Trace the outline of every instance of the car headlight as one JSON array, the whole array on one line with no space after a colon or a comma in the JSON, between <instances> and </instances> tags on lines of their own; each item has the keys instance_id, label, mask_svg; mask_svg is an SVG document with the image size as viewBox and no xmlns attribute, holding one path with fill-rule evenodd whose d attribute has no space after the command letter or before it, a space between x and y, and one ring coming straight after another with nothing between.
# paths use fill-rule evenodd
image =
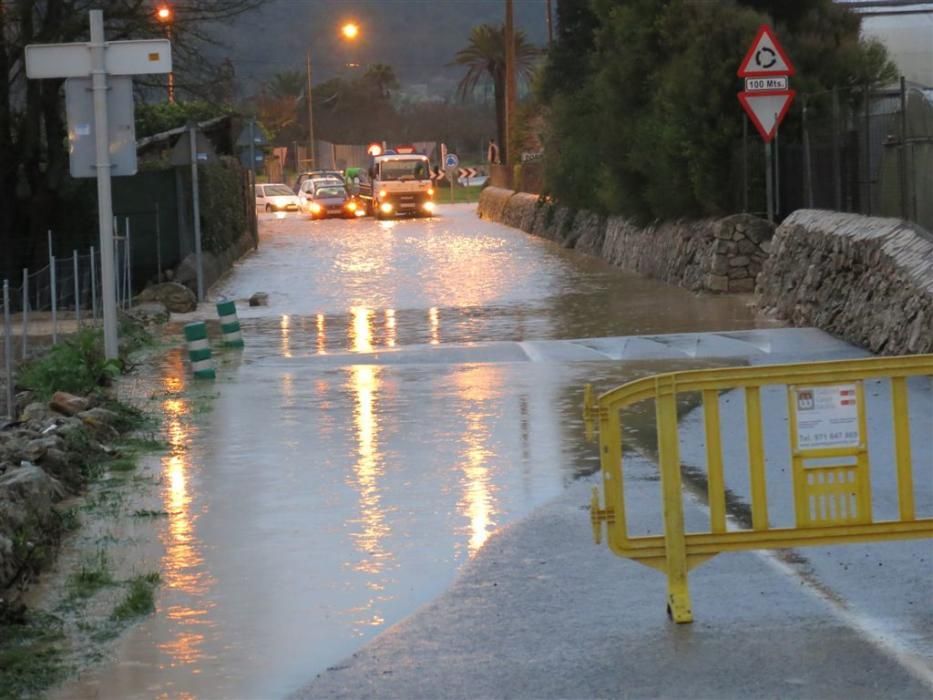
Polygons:
<instances>
[{"instance_id":1,"label":"car headlight","mask_svg":"<svg viewBox=\"0 0 933 700\"><path fill-rule=\"evenodd\" d=\"M312 202L309 207L311 212L315 214L321 213L322 209L321 205L315 202Z\"/></svg>"},{"instance_id":2,"label":"car headlight","mask_svg":"<svg viewBox=\"0 0 933 700\"><path fill-rule=\"evenodd\" d=\"M384 213L390 213L393 209L393 207L391 203L387 202L383 202L380 206L380 210Z\"/></svg>"},{"instance_id":3,"label":"car headlight","mask_svg":"<svg viewBox=\"0 0 933 700\"><path fill-rule=\"evenodd\" d=\"M349 211L354 212L358 209L357 204L355 201L349 201L346 205L346 207Z\"/></svg>"},{"instance_id":4,"label":"car headlight","mask_svg":"<svg viewBox=\"0 0 933 700\"><path fill-rule=\"evenodd\" d=\"M422 204L424 211L431 213L435 210L435 203L432 201L427 201Z\"/></svg>"}]
</instances>

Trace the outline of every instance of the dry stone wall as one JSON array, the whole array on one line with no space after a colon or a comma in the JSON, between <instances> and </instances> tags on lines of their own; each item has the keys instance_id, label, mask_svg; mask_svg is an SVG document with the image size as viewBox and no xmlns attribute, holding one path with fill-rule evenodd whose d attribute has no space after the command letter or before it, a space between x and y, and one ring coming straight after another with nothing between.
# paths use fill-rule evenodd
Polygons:
<instances>
[{"instance_id":1,"label":"dry stone wall","mask_svg":"<svg viewBox=\"0 0 933 700\"><path fill-rule=\"evenodd\" d=\"M773 250L758 280L761 306L797 325L816 326L877 353L894 354L933 352L933 237L923 229L897 219L873 218L852 214L812 210L799 210L786 219L778 229L773 240Z\"/></svg>"},{"instance_id":2,"label":"dry stone wall","mask_svg":"<svg viewBox=\"0 0 933 700\"><path fill-rule=\"evenodd\" d=\"M488 187L482 193L478 209L479 217L514 227L593 256L602 258L623 269L636 272L696 291L751 293L755 287L755 279L768 255L773 227L765 221L749 215L736 215L721 219L690 221L661 222L645 227L638 226L621 217L604 217L588 211L576 211L556 205L531 194L517 193L501 188Z\"/></svg>"},{"instance_id":3,"label":"dry stone wall","mask_svg":"<svg viewBox=\"0 0 933 700\"><path fill-rule=\"evenodd\" d=\"M604 218L590 212L569 210L532 195L487 187L480 198L479 215L603 259L619 267L696 291L757 293L760 308L797 326L815 326L879 354L933 353L933 234L904 221L817 210L799 210L786 219L776 231L766 221L747 215L696 221L659 222L642 228L621 217Z\"/></svg>"}]
</instances>

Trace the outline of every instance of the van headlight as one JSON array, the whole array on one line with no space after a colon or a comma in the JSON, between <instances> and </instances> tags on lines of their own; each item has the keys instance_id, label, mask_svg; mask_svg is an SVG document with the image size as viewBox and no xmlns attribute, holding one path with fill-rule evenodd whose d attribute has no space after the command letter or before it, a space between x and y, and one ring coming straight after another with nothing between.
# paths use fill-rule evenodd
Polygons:
<instances>
[{"instance_id":1,"label":"van headlight","mask_svg":"<svg viewBox=\"0 0 933 700\"><path fill-rule=\"evenodd\" d=\"M388 202L383 202L380 206L381 212L387 214L392 212L393 208L392 204Z\"/></svg>"},{"instance_id":2,"label":"van headlight","mask_svg":"<svg viewBox=\"0 0 933 700\"><path fill-rule=\"evenodd\" d=\"M435 203L432 201L425 201L422 206L424 211L429 213L433 213L435 209Z\"/></svg>"},{"instance_id":3,"label":"van headlight","mask_svg":"<svg viewBox=\"0 0 933 700\"><path fill-rule=\"evenodd\" d=\"M309 207L312 214L317 214L321 213L322 209L321 205L315 202L312 202Z\"/></svg>"}]
</instances>

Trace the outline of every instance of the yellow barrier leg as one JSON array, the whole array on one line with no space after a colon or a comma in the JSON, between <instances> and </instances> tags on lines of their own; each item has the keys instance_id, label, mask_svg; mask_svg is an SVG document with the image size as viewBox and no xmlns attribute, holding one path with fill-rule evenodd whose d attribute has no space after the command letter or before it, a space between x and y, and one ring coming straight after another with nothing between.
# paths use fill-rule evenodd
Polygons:
<instances>
[{"instance_id":1,"label":"yellow barrier leg","mask_svg":"<svg viewBox=\"0 0 933 700\"><path fill-rule=\"evenodd\" d=\"M665 539L666 568L668 577L668 613L673 621L679 623L690 623L693 619L689 593L687 557L682 498L682 488L679 455L677 412L674 382L670 377L658 378L656 405L658 432L659 466L661 473Z\"/></svg>"}]
</instances>

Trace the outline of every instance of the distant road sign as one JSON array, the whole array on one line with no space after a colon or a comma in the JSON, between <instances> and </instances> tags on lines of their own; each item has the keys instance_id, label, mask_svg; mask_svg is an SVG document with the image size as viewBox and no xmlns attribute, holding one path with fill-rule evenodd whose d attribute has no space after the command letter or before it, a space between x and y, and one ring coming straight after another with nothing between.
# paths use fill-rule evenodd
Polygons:
<instances>
[{"instance_id":1,"label":"distant road sign","mask_svg":"<svg viewBox=\"0 0 933 700\"><path fill-rule=\"evenodd\" d=\"M459 157L454 153L447 153L444 160L444 166L446 170L453 170L459 167Z\"/></svg>"},{"instance_id":2,"label":"distant road sign","mask_svg":"<svg viewBox=\"0 0 933 700\"><path fill-rule=\"evenodd\" d=\"M794 74L794 69L792 64L769 25L761 25L757 34L743 60L738 71L739 77L765 77L779 75L789 76Z\"/></svg>"}]
</instances>

